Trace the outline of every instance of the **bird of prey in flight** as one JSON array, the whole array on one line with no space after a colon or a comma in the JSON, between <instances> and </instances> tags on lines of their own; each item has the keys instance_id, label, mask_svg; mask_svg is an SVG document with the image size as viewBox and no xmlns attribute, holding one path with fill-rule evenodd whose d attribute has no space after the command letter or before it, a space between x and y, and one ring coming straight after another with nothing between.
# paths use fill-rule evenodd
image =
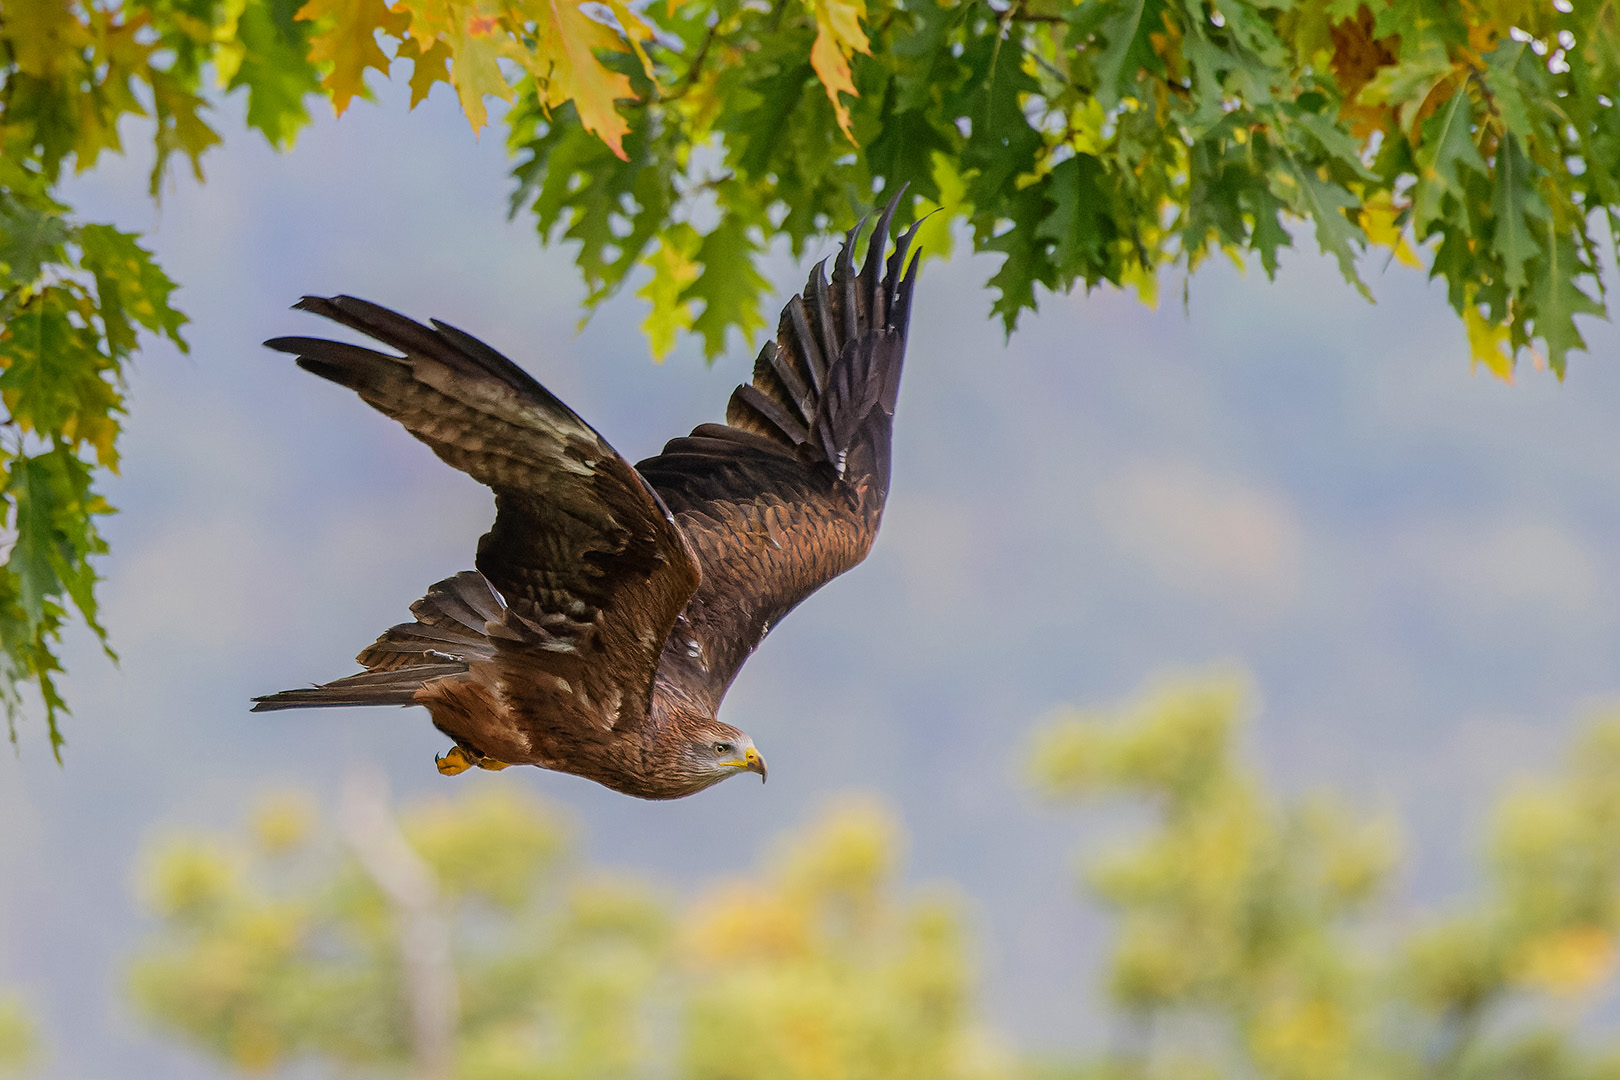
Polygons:
<instances>
[{"instance_id":1,"label":"bird of prey in flight","mask_svg":"<svg viewBox=\"0 0 1620 1080\"><path fill-rule=\"evenodd\" d=\"M356 658L366 670L328 683L259 697L254 711L323 706L422 705L455 746L437 760L443 774L524 764L575 774L632 796L664 800L689 795L743 771L766 775L766 764L748 734L716 718L720 702L740 667L773 626L818 587L862 561L873 543L889 488L891 431L916 270L908 255L914 224L885 256L896 198L879 217L859 272L852 257L861 224L846 236L829 284L819 263L803 291L783 308L775 340L764 344L751 379L730 397L725 424L703 424L635 466L520 367L481 341L434 319L430 328L355 297L305 297L297 306L367 334L393 353L316 338L284 337L265 342L315 374L349 388L495 494L496 521L479 542L474 568L437 583L410 608L415 620L390 628Z\"/></svg>"}]
</instances>

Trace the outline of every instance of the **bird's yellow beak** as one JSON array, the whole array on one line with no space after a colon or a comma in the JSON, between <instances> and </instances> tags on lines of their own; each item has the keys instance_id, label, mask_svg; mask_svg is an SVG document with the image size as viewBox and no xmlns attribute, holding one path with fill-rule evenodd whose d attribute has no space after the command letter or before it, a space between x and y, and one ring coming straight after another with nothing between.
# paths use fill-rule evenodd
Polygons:
<instances>
[{"instance_id":1,"label":"bird's yellow beak","mask_svg":"<svg viewBox=\"0 0 1620 1080\"><path fill-rule=\"evenodd\" d=\"M750 747L746 752L743 761L743 766L746 770L758 773L764 783L767 777L767 767L765 761L755 748Z\"/></svg>"}]
</instances>

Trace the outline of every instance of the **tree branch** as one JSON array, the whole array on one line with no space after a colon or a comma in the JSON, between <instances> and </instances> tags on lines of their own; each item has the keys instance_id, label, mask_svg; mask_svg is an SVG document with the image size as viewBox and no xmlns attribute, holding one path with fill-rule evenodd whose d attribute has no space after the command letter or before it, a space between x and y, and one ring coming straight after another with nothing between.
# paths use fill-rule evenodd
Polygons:
<instances>
[{"instance_id":1,"label":"tree branch","mask_svg":"<svg viewBox=\"0 0 1620 1080\"><path fill-rule=\"evenodd\" d=\"M398 924L399 952L409 1015L409 1037L412 1080L449 1080L452 1073L454 1044L459 1015L459 995L454 966L450 924L441 901L439 883L432 869L407 842L391 812L386 778L374 770L352 772L345 780L339 819L354 855L394 909Z\"/></svg>"}]
</instances>

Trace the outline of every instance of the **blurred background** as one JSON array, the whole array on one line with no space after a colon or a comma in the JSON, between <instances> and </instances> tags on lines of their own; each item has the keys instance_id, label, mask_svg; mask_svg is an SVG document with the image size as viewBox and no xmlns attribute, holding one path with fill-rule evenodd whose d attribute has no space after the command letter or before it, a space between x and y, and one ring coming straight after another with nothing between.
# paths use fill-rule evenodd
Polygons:
<instances>
[{"instance_id":1,"label":"blurred background","mask_svg":"<svg viewBox=\"0 0 1620 1080\"><path fill-rule=\"evenodd\" d=\"M559 774L438 776L432 758L448 746L418 710L341 710L249 716L250 696L336 676L432 582L466 567L493 510L488 494L360 402L259 347L265 337L332 331L288 306L302 294L347 292L467 329L525 365L633 461L721 412L753 359L742 343L711 369L689 342L660 366L648 360L636 299L619 299L579 327L581 288L563 252L542 250L527 219L506 220L507 163L498 139L475 140L443 91L411 114L391 85L381 104L317 122L287 156L241 134L210 157L207 186L178 181L156 209L138 195L147 161L110 162L68 186L82 216L146 232L191 319L189 357L155 344L139 357L103 567L105 621L122 661L113 667L85 632L70 640L66 764L56 767L38 725L0 766L0 983L23 997L50 1077L226 1076L222 1059L166 1032L133 1003L134 960L181 908L150 880L174 837L212 828L250 848L254 807L276 792L304 791L308 823L333 815L347 774L375 768L401 803L471 791L539 799L567 828L576 860L631 875L677 906L765 865L784 831L851 812L878 832L901 892L928 883L958 913L981 1024L1008 1053L1052 1059L1087 1054L1114 1037L1101 970L1111 952L1109 916L1080 895L1076 858L1143 824L1140 808L1081 813L1038 777L1054 749L1031 734L1057 708L1118 702L1174 672L1249 673L1232 752L1284 797L1331 786L1368 817L1404 820L1406 848L1383 925L1400 927L1482 885L1487 812L1515 777L1559 767L1584 711L1620 693L1620 372L1614 328L1594 322L1565 382L1526 367L1514 386L1470 370L1461 324L1419 271L1367 266L1377 305L1362 302L1304 236L1275 281L1222 264L1164 283L1158 310L1116 292L1049 297L1009 342L989 315L990 258L929 262L920 283L897 425L894 491L876 551L777 628L734 685L722 716L751 732L772 765L768 788L739 780L677 804L644 805ZM770 270L779 298L800 287L810 263L777 252Z\"/></svg>"}]
</instances>

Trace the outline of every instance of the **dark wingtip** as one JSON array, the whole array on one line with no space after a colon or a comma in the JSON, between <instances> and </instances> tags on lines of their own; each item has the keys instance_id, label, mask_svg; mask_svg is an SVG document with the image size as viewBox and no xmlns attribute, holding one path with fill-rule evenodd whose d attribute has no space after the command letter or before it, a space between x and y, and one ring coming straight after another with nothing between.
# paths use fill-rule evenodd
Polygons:
<instances>
[{"instance_id":1,"label":"dark wingtip","mask_svg":"<svg viewBox=\"0 0 1620 1080\"><path fill-rule=\"evenodd\" d=\"M814 265L807 279L807 293L815 287L818 282L824 285L827 279L825 269L829 257L824 257Z\"/></svg>"},{"instance_id":2,"label":"dark wingtip","mask_svg":"<svg viewBox=\"0 0 1620 1080\"><path fill-rule=\"evenodd\" d=\"M876 267L882 263L883 252L886 247L892 221L902 198L909 187L909 181L901 185L882 210L870 238L866 264L863 270L863 276L869 273L875 273Z\"/></svg>"},{"instance_id":3,"label":"dark wingtip","mask_svg":"<svg viewBox=\"0 0 1620 1080\"><path fill-rule=\"evenodd\" d=\"M282 336L263 341L262 346L283 353L298 355L303 352L302 342L308 339L288 336Z\"/></svg>"},{"instance_id":4,"label":"dark wingtip","mask_svg":"<svg viewBox=\"0 0 1620 1080\"><path fill-rule=\"evenodd\" d=\"M869 320L873 326L881 326L885 324L888 306L884 288L879 276L884 264L884 253L887 246L892 220L905 189L903 184L890 200L880 214L869 239L866 260L860 274L861 289L866 299Z\"/></svg>"},{"instance_id":5,"label":"dark wingtip","mask_svg":"<svg viewBox=\"0 0 1620 1080\"><path fill-rule=\"evenodd\" d=\"M890 312L889 325L893 325L904 333L909 316L911 290L921 258L921 251L912 252L911 246L916 234L923 223L938 210L934 210L913 222L899 238L886 266L885 286L890 298Z\"/></svg>"},{"instance_id":6,"label":"dark wingtip","mask_svg":"<svg viewBox=\"0 0 1620 1080\"><path fill-rule=\"evenodd\" d=\"M862 216L846 234L836 259L834 276L836 281L841 275L853 278L856 274L853 257L853 253L859 235L863 230L870 214Z\"/></svg>"},{"instance_id":7,"label":"dark wingtip","mask_svg":"<svg viewBox=\"0 0 1620 1080\"><path fill-rule=\"evenodd\" d=\"M913 259L905 275L900 282L897 306L901 309L901 317L896 319L896 325L904 335L909 322L912 295L921 265L920 251L917 257Z\"/></svg>"}]
</instances>

